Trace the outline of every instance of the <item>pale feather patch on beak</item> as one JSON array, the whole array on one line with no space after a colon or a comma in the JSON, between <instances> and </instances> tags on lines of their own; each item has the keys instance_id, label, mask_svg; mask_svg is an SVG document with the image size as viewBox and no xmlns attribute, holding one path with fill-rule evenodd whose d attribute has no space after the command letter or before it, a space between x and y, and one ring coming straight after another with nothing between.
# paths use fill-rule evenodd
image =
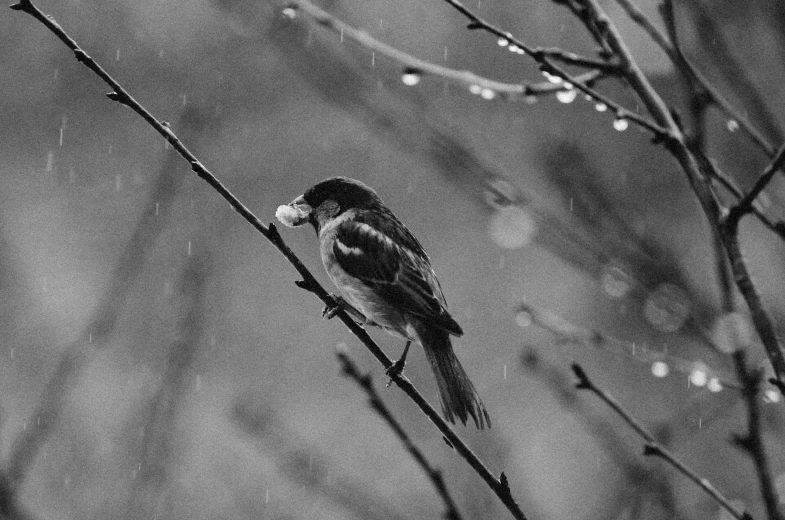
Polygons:
<instances>
[{"instance_id":1,"label":"pale feather patch on beak","mask_svg":"<svg viewBox=\"0 0 785 520\"><path fill-rule=\"evenodd\" d=\"M308 222L312 209L304 200L302 197L299 197L287 205L282 205L277 208L275 215L280 222L289 227L298 227Z\"/></svg>"}]
</instances>

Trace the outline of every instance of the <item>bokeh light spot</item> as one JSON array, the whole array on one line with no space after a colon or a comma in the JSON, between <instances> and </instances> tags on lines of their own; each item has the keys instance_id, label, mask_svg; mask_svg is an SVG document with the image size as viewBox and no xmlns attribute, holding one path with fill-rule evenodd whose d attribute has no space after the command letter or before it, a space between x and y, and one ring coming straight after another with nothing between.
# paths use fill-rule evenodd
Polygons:
<instances>
[{"instance_id":1,"label":"bokeh light spot","mask_svg":"<svg viewBox=\"0 0 785 520\"><path fill-rule=\"evenodd\" d=\"M530 214L523 208L516 206L510 206L497 210L490 220L489 231L494 242L500 247L504 249L515 249L520 248L530 243L536 231L536 226Z\"/></svg>"}]
</instances>

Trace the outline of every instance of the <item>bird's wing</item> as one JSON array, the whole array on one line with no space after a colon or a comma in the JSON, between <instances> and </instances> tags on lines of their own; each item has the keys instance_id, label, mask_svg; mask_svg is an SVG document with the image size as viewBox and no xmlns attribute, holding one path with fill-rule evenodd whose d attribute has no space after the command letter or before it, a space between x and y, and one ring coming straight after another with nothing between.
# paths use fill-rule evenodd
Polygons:
<instances>
[{"instance_id":1,"label":"bird's wing","mask_svg":"<svg viewBox=\"0 0 785 520\"><path fill-rule=\"evenodd\" d=\"M444 297L426 254L417 240L402 223L390 214L383 218L368 212L358 213L354 220L344 222L337 227L333 249L336 260L344 271L351 276L358 279L386 302L409 314L423 318L456 335L462 335L462 329L447 312Z\"/></svg>"}]
</instances>

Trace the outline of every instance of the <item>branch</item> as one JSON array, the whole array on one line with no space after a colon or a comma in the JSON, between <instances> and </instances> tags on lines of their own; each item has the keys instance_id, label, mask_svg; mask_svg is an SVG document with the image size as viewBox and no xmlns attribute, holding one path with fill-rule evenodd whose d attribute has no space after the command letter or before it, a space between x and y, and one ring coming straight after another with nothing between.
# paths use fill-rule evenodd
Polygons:
<instances>
[{"instance_id":1,"label":"branch","mask_svg":"<svg viewBox=\"0 0 785 520\"><path fill-rule=\"evenodd\" d=\"M779 380L785 380L785 356L772 319L765 307L753 283L739 244L737 219L723 219L723 210L706 180L716 176L711 161L701 161L689 148L686 137L665 103L642 72L617 30L597 0L582 0L597 26L601 27L611 49L618 57L625 71L625 78L647 108L657 124L665 127L667 131L662 142L679 163L710 224L719 228L735 281L751 312L756 328Z\"/></svg>"},{"instance_id":2,"label":"branch","mask_svg":"<svg viewBox=\"0 0 785 520\"><path fill-rule=\"evenodd\" d=\"M591 87L555 64L548 50L531 47L516 38L510 33L502 30L479 17L457 0L444 0L470 20L469 29L482 29L500 38L504 38L511 44L521 49L539 63L542 71L560 78L596 101L605 104L620 119L625 119L636 124L652 133L656 139L665 139L669 137L669 132L658 123L627 109Z\"/></svg>"},{"instance_id":3,"label":"branch","mask_svg":"<svg viewBox=\"0 0 785 520\"><path fill-rule=\"evenodd\" d=\"M461 515L446 486L441 471L431 466L420 449L415 445L403 428L386 406L373 386L370 375L362 375L353 360L345 352L338 352L337 356L342 367L342 373L355 381L367 394L372 408L384 419L430 480L444 503L446 510L444 517L448 520L462 520Z\"/></svg>"},{"instance_id":4,"label":"branch","mask_svg":"<svg viewBox=\"0 0 785 520\"><path fill-rule=\"evenodd\" d=\"M783 144L777 152L773 160L769 164L750 190L731 210L727 218L730 220L738 220L744 215L754 210L753 204L755 200L770 182L779 169L785 164L785 144Z\"/></svg>"},{"instance_id":5,"label":"branch","mask_svg":"<svg viewBox=\"0 0 785 520\"><path fill-rule=\"evenodd\" d=\"M590 380L582 367L576 363L572 363L572 369L578 380L575 388L588 390L595 394L625 421L645 442L643 454L649 456L657 456L669 463L681 473L694 482L713 498L737 520L752 520L752 516L745 510L739 510L706 479L702 477L678 459L663 446L634 418L610 395L598 387Z\"/></svg>"},{"instance_id":6,"label":"branch","mask_svg":"<svg viewBox=\"0 0 785 520\"><path fill-rule=\"evenodd\" d=\"M748 419L747 425L748 431L745 435L735 437L735 443L752 458L756 470L763 499L769 520L781 520L785 518L778 508L780 503L765 451L761 428L761 413L759 404L758 395L761 379L760 371L750 371L747 366L745 352L740 349L734 352L733 357L739 380L743 386L743 394L747 405Z\"/></svg>"},{"instance_id":7,"label":"branch","mask_svg":"<svg viewBox=\"0 0 785 520\"><path fill-rule=\"evenodd\" d=\"M91 70L114 90L106 96L129 107L153 127L190 165L192 170L215 190L248 222L281 252L303 278L297 285L315 294L326 306L335 304L332 298L283 240L274 224L265 225L207 169L179 139L167 123L158 120L131 96L124 88L91 58L61 27L53 18L39 10L30 0L20 0L12 9L27 13L42 23L73 51L77 60ZM499 478L495 477L406 377L402 375L393 375L392 381L414 401L448 441L495 493L516 519L525 520L526 517L512 496L506 476L502 473ZM391 366L392 362L361 326L356 323L345 311L340 310L335 314L378 360L386 369Z\"/></svg>"},{"instance_id":8,"label":"branch","mask_svg":"<svg viewBox=\"0 0 785 520\"><path fill-rule=\"evenodd\" d=\"M563 83L559 84L548 82L534 83L505 83L483 77L467 70L456 70L429 62L418 58L392 47L370 36L366 31L357 29L349 25L314 5L307 0L292 0L289 4L290 9L298 9L312 18L319 24L378 53L394 60L404 65L404 74L427 75L437 76L453 82L465 85L477 93L488 92L492 95L499 94L509 97L546 95L569 89ZM602 76L600 70L593 70L576 77L577 82L590 83ZM576 55L568 56L565 52L559 56L566 61L572 59L574 63L583 60Z\"/></svg>"},{"instance_id":9,"label":"branch","mask_svg":"<svg viewBox=\"0 0 785 520\"><path fill-rule=\"evenodd\" d=\"M666 0L661 7L664 19L671 37L672 42L629 0L616 0L631 19L640 26L665 53L685 79L700 96L704 96L708 101L716 106L730 118L738 123L740 128L746 133L750 140L762 149L770 157L774 151L771 145L759 130L758 130L737 110L733 106L684 55L676 39L675 19L672 2Z\"/></svg>"}]
</instances>

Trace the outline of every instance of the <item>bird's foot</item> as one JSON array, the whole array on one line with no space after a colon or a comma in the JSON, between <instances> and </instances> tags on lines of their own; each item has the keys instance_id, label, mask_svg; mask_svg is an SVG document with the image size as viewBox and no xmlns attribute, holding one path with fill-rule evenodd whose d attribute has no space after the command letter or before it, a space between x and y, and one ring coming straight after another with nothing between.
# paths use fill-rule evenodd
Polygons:
<instances>
[{"instance_id":1,"label":"bird's foot","mask_svg":"<svg viewBox=\"0 0 785 520\"><path fill-rule=\"evenodd\" d=\"M340 310L345 309L348 304L345 301L342 297L331 292L328 296L329 303L323 308L322 313L322 318L327 319L332 319Z\"/></svg>"},{"instance_id":2,"label":"bird's foot","mask_svg":"<svg viewBox=\"0 0 785 520\"><path fill-rule=\"evenodd\" d=\"M400 358L396 361L388 368L385 371L386 374L390 379L387 384L388 388L395 377L399 377L403 372L406 362L406 358L412 341L407 341L406 345L402 354Z\"/></svg>"}]
</instances>

